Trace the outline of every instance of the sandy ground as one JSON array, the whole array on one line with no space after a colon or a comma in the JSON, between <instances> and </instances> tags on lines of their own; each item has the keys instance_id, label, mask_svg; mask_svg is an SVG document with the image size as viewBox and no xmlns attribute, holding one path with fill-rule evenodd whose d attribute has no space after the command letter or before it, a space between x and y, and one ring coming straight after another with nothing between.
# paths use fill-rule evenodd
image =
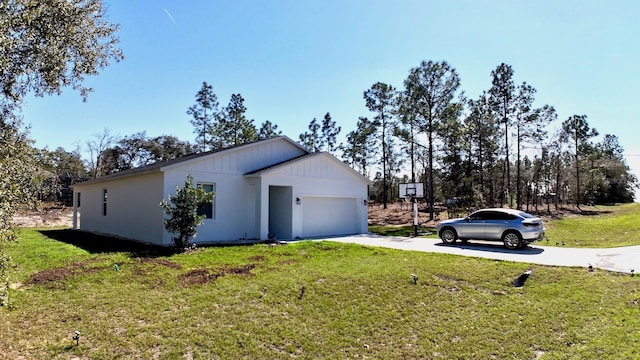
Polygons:
<instances>
[{"instance_id":1,"label":"sandy ground","mask_svg":"<svg viewBox=\"0 0 640 360\"><path fill-rule=\"evenodd\" d=\"M369 204L369 225L413 225L413 219L412 204L408 203L397 202L395 203L389 203L386 210L381 204ZM560 209L556 209L551 205L551 213L546 212L547 207L541 206L538 213L532 208L528 212L539 217L545 222L560 218L573 217L588 214L598 214L601 210L594 206L581 205L581 211L573 206L562 205ZM433 220L429 221L429 214L424 204L420 204L418 215L420 226L429 227L435 227L440 220L448 219L448 214L444 207L440 212L435 211ZM468 214L465 212L455 215L454 217L463 217Z\"/></svg>"},{"instance_id":2,"label":"sandy ground","mask_svg":"<svg viewBox=\"0 0 640 360\"><path fill-rule=\"evenodd\" d=\"M71 227L73 218L73 209L69 207L52 207L39 211L31 211L14 217L14 223L20 227Z\"/></svg>"},{"instance_id":3,"label":"sandy ground","mask_svg":"<svg viewBox=\"0 0 640 360\"><path fill-rule=\"evenodd\" d=\"M387 209L384 209L383 204L373 204L369 205L369 211L368 220L369 225L413 225L413 217L412 204L408 203L399 202L387 204ZM422 226L435 226L441 217L446 218L446 213L436 213L434 221L429 221L429 213L425 211L424 206L420 206L418 214L418 223Z\"/></svg>"}]
</instances>

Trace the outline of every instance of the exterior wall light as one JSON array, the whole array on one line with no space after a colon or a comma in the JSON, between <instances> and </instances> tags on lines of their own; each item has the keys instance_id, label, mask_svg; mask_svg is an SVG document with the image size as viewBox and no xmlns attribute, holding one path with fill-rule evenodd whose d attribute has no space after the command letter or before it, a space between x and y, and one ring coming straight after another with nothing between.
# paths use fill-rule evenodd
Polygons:
<instances>
[{"instance_id":1,"label":"exterior wall light","mask_svg":"<svg viewBox=\"0 0 640 360\"><path fill-rule=\"evenodd\" d=\"M299 205L301 204L301 199L298 197L296 197L296 204Z\"/></svg>"}]
</instances>

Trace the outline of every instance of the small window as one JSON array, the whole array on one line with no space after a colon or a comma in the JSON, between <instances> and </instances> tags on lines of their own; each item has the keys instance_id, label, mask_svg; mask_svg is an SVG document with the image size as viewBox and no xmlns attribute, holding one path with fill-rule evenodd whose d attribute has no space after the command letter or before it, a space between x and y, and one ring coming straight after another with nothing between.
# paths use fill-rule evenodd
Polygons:
<instances>
[{"instance_id":1,"label":"small window","mask_svg":"<svg viewBox=\"0 0 640 360\"><path fill-rule=\"evenodd\" d=\"M106 216L107 214L107 188L103 189L103 193L102 210L103 216Z\"/></svg>"},{"instance_id":2,"label":"small window","mask_svg":"<svg viewBox=\"0 0 640 360\"><path fill-rule=\"evenodd\" d=\"M215 201L216 197L214 196L210 202L205 202L200 204L198 208L197 215L204 215L206 219L215 219ZM202 189L207 193L211 193L216 191L215 187L215 183L198 183L197 186Z\"/></svg>"},{"instance_id":3,"label":"small window","mask_svg":"<svg viewBox=\"0 0 640 360\"><path fill-rule=\"evenodd\" d=\"M488 212L484 211L479 211L475 213L474 213L468 217L472 220L486 220L490 217L489 216Z\"/></svg>"},{"instance_id":4,"label":"small window","mask_svg":"<svg viewBox=\"0 0 640 360\"><path fill-rule=\"evenodd\" d=\"M499 211L491 211L488 216L487 219L488 220L498 220L502 221L505 220L509 220L511 219L511 215L507 213Z\"/></svg>"}]
</instances>

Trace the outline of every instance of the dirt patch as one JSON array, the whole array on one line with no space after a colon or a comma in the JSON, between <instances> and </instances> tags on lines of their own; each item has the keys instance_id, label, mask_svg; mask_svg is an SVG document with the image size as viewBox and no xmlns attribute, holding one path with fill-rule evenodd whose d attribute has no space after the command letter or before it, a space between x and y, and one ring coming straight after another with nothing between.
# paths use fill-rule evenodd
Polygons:
<instances>
[{"instance_id":1,"label":"dirt patch","mask_svg":"<svg viewBox=\"0 0 640 360\"><path fill-rule=\"evenodd\" d=\"M208 283L216 280L219 275L211 273L208 269L197 269L188 272L180 276L179 279L180 283L185 286L196 285L200 285Z\"/></svg>"},{"instance_id":2,"label":"dirt patch","mask_svg":"<svg viewBox=\"0 0 640 360\"><path fill-rule=\"evenodd\" d=\"M371 204L368 208L368 225L380 225L384 226L389 225L413 225L413 211L412 204L403 202L389 203L386 210L382 204ZM430 214L426 210L425 206L420 204L418 208L418 223L422 226L435 226L442 217L446 218L446 213L438 212L434 213L435 219L431 221L429 219Z\"/></svg>"},{"instance_id":3,"label":"dirt patch","mask_svg":"<svg viewBox=\"0 0 640 360\"><path fill-rule=\"evenodd\" d=\"M182 267L181 265L170 261L165 259L149 258L137 258L136 261L140 263L158 265L174 269L181 269Z\"/></svg>"},{"instance_id":4,"label":"dirt patch","mask_svg":"<svg viewBox=\"0 0 640 360\"><path fill-rule=\"evenodd\" d=\"M403 202L387 203L387 209L384 209L382 204L370 204L368 208L368 224L385 226L390 225L400 226L405 225L413 225L413 217L412 204ZM556 220L562 218L601 214L602 210L595 206L582 205L579 209L574 206L568 205L562 205L557 209L552 205L547 212L547 206L539 206L537 212L534 207L524 211L540 217L545 221ZM435 227L439 221L449 218L445 207L438 207L438 211L434 211L434 220L429 220L429 213L426 204L419 204L418 209L418 221L420 226L429 227ZM457 215L463 217L469 212L464 212Z\"/></svg>"},{"instance_id":5,"label":"dirt patch","mask_svg":"<svg viewBox=\"0 0 640 360\"><path fill-rule=\"evenodd\" d=\"M26 285L42 285L51 288L65 288L60 283L68 278L86 274L96 273L105 269L105 267L93 267L89 266L95 261L90 260L86 261L73 263L65 267L50 269L38 272L31 276L26 283Z\"/></svg>"},{"instance_id":6,"label":"dirt patch","mask_svg":"<svg viewBox=\"0 0 640 360\"><path fill-rule=\"evenodd\" d=\"M254 264L234 267L225 267L219 268L214 271L211 271L207 269L198 269L192 270L180 276L179 281L183 286L202 285L217 280L217 278L228 274L243 275L252 275L251 270L255 268Z\"/></svg>"},{"instance_id":7,"label":"dirt patch","mask_svg":"<svg viewBox=\"0 0 640 360\"><path fill-rule=\"evenodd\" d=\"M19 227L71 227L73 223L73 209L69 207L62 207L48 206L44 209L31 211L21 214L19 214L13 218L14 224Z\"/></svg>"}]
</instances>

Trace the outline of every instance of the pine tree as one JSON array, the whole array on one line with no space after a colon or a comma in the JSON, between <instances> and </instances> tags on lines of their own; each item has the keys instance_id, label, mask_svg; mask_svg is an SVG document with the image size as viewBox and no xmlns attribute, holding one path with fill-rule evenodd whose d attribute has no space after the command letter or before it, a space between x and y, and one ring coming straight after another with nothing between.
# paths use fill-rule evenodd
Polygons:
<instances>
[{"instance_id":1,"label":"pine tree","mask_svg":"<svg viewBox=\"0 0 640 360\"><path fill-rule=\"evenodd\" d=\"M244 98L239 94L232 94L229 103L223 112L223 117L219 125L218 132L221 136L224 146L235 146L258 140L258 133L252 119L250 120L246 118L245 114L247 109L244 104Z\"/></svg>"},{"instance_id":2,"label":"pine tree","mask_svg":"<svg viewBox=\"0 0 640 360\"><path fill-rule=\"evenodd\" d=\"M317 152L322 151L321 134L320 136L321 125L317 122L316 118L312 118L314 119L309 123L308 127L309 131L304 133L300 134L299 139L301 144L312 152Z\"/></svg>"},{"instance_id":3,"label":"pine tree","mask_svg":"<svg viewBox=\"0 0 640 360\"><path fill-rule=\"evenodd\" d=\"M191 123L194 127L194 133L196 134L197 142L200 146L200 151L205 151L212 148L217 148L221 146L219 138L214 136L214 128L220 119L219 103L211 85L204 81L201 88L196 95L196 103L187 109L187 114L192 116Z\"/></svg>"},{"instance_id":4,"label":"pine tree","mask_svg":"<svg viewBox=\"0 0 640 360\"><path fill-rule=\"evenodd\" d=\"M388 136L391 129L393 129L392 118L394 108L395 100L397 93L394 87L385 83L377 82L371 86L368 90L364 91L363 97L369 110L375 113L374 122L379 129L378 133L380 137L380 143L382 147L382 172L383 176L382 180L383 192L383 208L387 209L388 189L388 184L390 180L388 168L390 164L389 153L394 149L388 149L390 142Z\"/></svg>"},{"instance_id":5,"label":"pine tree","mask_svg":"<svg viewBox=\"0 0 640 360\"><path fill-rule=\"evenodd\" d=\"M428 166L427 187L428 191L427 199L430 211L430 220L434 220L434 168L435 150L434 146L437 126L444 119L445 113L460 85L460 79L457 71L446 62L423 61L419 66L411 69L405 83L406 93L414 112L419 119L421 132L427 136Z\"/></svg>"},{"instance_id":6,"label":"pine tree","mask_svg":"<svg viewBox=\"0 0 640 360\"><path fill-rule=\"evenodd\" d=\"M329 112L327 112L324 117L322 122L321 135L321 148L327 151L332 153L340 146L336 144L337 138L341 130L341 126L336 126L336 121L332 120L331 116Z\"/></svg>"}]
</instances>

